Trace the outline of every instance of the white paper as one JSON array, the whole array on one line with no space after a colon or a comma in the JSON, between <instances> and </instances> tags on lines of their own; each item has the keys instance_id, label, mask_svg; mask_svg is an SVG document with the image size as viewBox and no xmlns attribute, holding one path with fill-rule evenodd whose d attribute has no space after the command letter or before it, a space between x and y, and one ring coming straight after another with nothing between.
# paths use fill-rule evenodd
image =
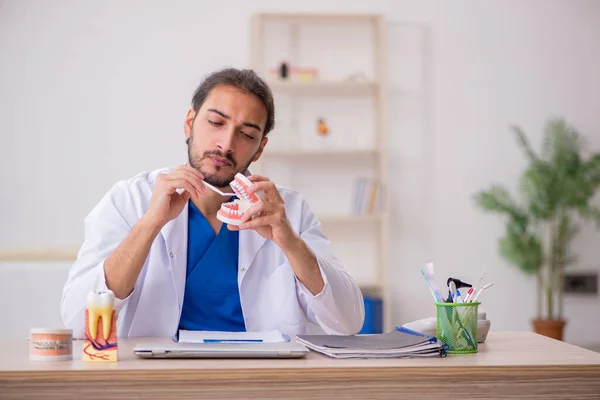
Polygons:
<instances>
[{"instance_id":1,"label":"white paper","mask_svg":"<svg viewBox=\"0 0 600 400\"><path fill-rule=\"evenodd\" d=\"M277 330L262 332L237 332L215 331L195 331L179 330L179 343L206 343L210 342L231 343L272 343L289 341L289 338L281 333Z\"/></svg>"}]
</instances>

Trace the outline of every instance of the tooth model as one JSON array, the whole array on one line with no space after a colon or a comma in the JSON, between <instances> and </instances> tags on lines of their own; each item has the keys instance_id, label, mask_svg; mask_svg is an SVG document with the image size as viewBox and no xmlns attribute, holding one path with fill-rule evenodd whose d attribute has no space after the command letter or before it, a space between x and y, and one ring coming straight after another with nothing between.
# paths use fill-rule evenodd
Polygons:
<instances>
[{"instance_id":1,"label":"tooth model","mask_svg":"<svg viewBox=\"0 0 600 400\"><path fill-rule=\"evenodd\" d=\"M83 345L82 361L88 361L99 362L106 361L117 361L117 326L116 321L117 317L114 308L114 293L109 290L107 291L94 291L90 292L87 298L87 307L85 313L85 337Z\"/></svg>"},{"instance_id":2,"label":"tooth model","mask_svg":"<svg viewBox=\"0 0 600 400\"><path fill-rule=\"evenodd\" d=\"M249 193L248 190L252 183L243 174L238 173L230 184L230 185L238 198L232 202L223 203L217 214L217 218L221 221L225 223L237 226L241 225L241 219L246 210L253 204L261 201L262 191L255 193Z\"/></svg>"}]
</instances>

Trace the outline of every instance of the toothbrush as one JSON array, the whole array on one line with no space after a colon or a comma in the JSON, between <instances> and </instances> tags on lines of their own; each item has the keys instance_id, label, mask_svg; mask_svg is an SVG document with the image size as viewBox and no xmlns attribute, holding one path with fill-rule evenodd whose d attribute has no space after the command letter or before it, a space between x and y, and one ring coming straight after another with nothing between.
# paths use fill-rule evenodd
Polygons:
<instances>
[{"instance_id":1,"label":"toothbrush","mask_svg":"<svg viewBox=\"0 0 600 400\"><path fill-rule=\"evenodd\" d=\"M491 282L482 287L478 293L475 296L473 300L473 302L477 301L477 300L479 296L483 290L492 286L493 286L493 282Z\"/></svg>"},{"instance_id":2,"label":"toothbrush","mask_svg":"<svg viewBox=\"0 0 600 400\"><path fill-rule=\"evenodd\" d=\"M427 275L422 271L423 274L425 278L426 284L427 284L434 299L434 301L439 302L442 300L440 299L439 299L437 294L428 279Z\"/></svg>"},{"instance_id":3,"label":"toothbrush","mask_svg":"<svg viewBox=\"0 0 600 400\"><path fill-rule=\"evenodd\" d=\"M223 196L231 197L231 196L235 194L231 193L226 193L222 191L210 184L202 180L202 183L207 187L213 191Z\"/></svg>"},{"instance_id":4,"label":"toothbrush","mask_svg":"<svg viewBox=\"0 0 600 400\"><path fill-rule=\"evenodd\" d=\"M464 300L465 302L469 302L471 298L475 295L475 291L476 292L478 287L481 287L481 285L486 274L486 270L485 269L477 285L470 288Z\"/></svg>"},{"instance_id":5,"label":"toothbrush","mask_svg":"<svg viewBox=\"0 0 600 400\"><path fill-rule=\"evenodd\" d=\"M449 285L449 292L450 292L449 296L452 301L453 302L458 303L460 299L460 295L457 293L457 289L456 285L454 281L451 281Z\"/></svg>"},{"instance_id":6,"label":"toothbrush","mask_svg":"<svg viewBox=\"0 0 600 400\"><path fill-rule=\"evenodd\" d=\"M435 294L434 295L436 298L438 302L443 302L443 300L442 293L433 280L434 274L434 268L433 263L428 263L422 268L422 272L428 284L431 287Z\"/></svg>"}]
</instances>

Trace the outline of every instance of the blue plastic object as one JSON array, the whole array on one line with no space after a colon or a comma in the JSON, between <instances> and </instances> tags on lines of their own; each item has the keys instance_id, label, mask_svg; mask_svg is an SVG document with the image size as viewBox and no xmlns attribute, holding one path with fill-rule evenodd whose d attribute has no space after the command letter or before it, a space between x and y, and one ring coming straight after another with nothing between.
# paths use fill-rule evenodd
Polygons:
<instances>
[{"instance_id":1,"label":"blue plastic object","mask_svg":"<svg viewBox=\"0 0 600 400\"><path fill-rule=\"evenodd\" d=\"M380 298L364 295L365 319L362 329L359 332L359 334L377 334L382 333L383 328L382 301Z\"/></svg>"}]
</instances>

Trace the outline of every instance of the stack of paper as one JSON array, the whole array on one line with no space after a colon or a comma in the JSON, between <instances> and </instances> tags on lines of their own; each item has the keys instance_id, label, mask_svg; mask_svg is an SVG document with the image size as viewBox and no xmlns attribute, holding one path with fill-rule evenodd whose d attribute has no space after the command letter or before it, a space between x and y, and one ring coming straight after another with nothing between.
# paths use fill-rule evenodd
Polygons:
<instances>
[{"instance_id":1,"label":"stack of paper","mask_svg":"<svg viewBox=\"0 0 600 400\"><path fill-rule=\"evenodd\" d=\"M432 357L445 357L448 346L434 337L397 327L394 331L381 334L348 336L338 335L299 335L296 341L311 349L334 358L409 358Z\"/></svg>"},{"instance_id":2,"label":"stack of paper","mask_svg":"<svg viewBox=\"0 0 600 400\"><path fill-rule=\"evenodd\" d=\"M216 331L197 331L179 330L178 339L178 343L273 343L290 341L288 337L277 330L261 332L238 332Z\"/></svg>"}]
</instances>

